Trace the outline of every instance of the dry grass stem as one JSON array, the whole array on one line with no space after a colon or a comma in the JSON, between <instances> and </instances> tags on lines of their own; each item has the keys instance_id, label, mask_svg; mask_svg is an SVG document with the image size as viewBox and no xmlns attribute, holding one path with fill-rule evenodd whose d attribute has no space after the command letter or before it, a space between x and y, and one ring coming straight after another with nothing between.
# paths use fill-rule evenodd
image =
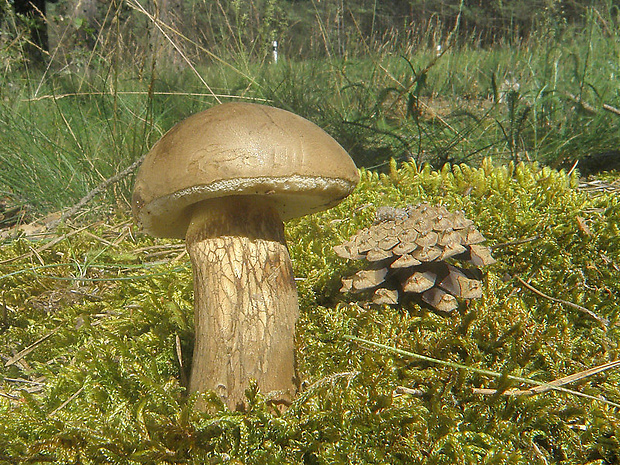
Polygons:
<instances>
[{"instance_id":1,"label":"dry grass stem","mask_svg":"<svg viewBox=\"0 0 620 465\"><path fill-rule=\"evenodd\" d=\"M597 108L591 105L586 102L580 97L570 93L566 92L566 96L572 101L580 105L587 111L591 113L596 113L598 112ZM620 116L620 109L607 104L602 104L602 108L607 111Z\"/></svg>"},{"instance_id":2,"label":"dry grass stem","mask_svg":"<svg viewBox=\"0 0 620 465\"><path fill-rule=\"evenodd\" d=\"M9 263L25 259L32 257L35 253L39 253L52 247L64 240L81 232L101 223L100 221L96 223L90 224L74 230L70 232L57 237L52 240L41 247L37 249L19 256L7 259L0 261L0 265Z\"/></svg>"},{"instance_id":3,"label":"dry grass stem","mask_svg":"<svg viewBox=\"0 0 620 465\"><path fill-rule=\"evenodd\" d=\"M67 405L73 400L84 390L85 386L83 386L79 389L64 402L59 406L48 414L48 418L52 417L53 416Z\"/></svg>"},{"instance_id":4,"label":"dry grass stem","mask_svg":"<svg viewBox=\"0 0 620 465\"><path fill-rule=\"evenodd\" d=\"M52 222L48 225L50 229L72 217L77 213L89 202L95 197L105 191L110 186L116 183L132 173L140 166L146 155L145 153L143 155L122 171L100 183L100 184L89 192L83 197L72 207L61 215L60 219Z\"/></svg>"},{"instance_id":5,"label":"dry grass stem","mask_svg":"<svg viewBox=\"0 0 620 465\"><path fill-rule=\"evenodd\" d=\"M526 243L533 242L539 240L543 236L537 235L532 237L531 237L503 243L491 245L488 246L491 250L518 245L521 245Z\"/></svg>"},{"instance_id":6,"label":"dry grass stem","mask_svg":"<svg viewBox=\"0 0 620 465\"><path fill-rule=\"evenodd\" d=\"M126 95L161 96L201 97L215 97L223 99L246 100L254 102L270 103L270 100L266 98L242 96L230 94L218 94L194 92L170 92L154 91L150 92L144 91L113 91L108 92L75 92L56 95L45 95L21 100L27 102L35 102L45 100L58 100L71 97L113 96Z\"/></svg>"},{"instance_id":7,"label":"dry grass stem","mask_svg":"<svg viewBox=\"0 0 620 465\"><path fill-rule=\"evenodd\" d=\"M526 390L518 389L510 389L503 391L498 391L497 389L479 388L473 388L473 394L492 395L500 393L504 395L532 395L546 392L554 388L578 381L594 375L620 366L620 360L616 360L611 362L571 375L546 383L546 385L536 386Z\"/></svg>"},{"instance_id":8,"label":"dry grass stem","mask_svg":"<svg viewBox=\"0 0 620 465\"><path fill-rule=\"evenodd\" d=\"M160 32L172 46L195 74L211 95L218 103L222 103L215 92L211 88L194 66L190 59L186 56L178 45L168 34L164 29L164 28L179 36L183 37L180 33L153 16L147 11L144 8L140 3L134 0L127 0L128 5L145 15L157 28Z\"/></svg>"},{"instance_id":9,"label":"dry grass stem","mask_svg":"<svg viewBox=\"0 0 620 465\"><path fill-rule=\"evenodd\" d=\"M350 335L342 335L343 339L363 344L369 346L365 350L372 350L379 349L420 360L440 365L464 370L477 373L496 378L500 378L504 376L508 379L545 388L604 403L620 409L620 404L613 402L601 397L597 397L577 391L554 385L536 380L508 374L504 375L498 372L474 367L450 361L438 359L400 349L380 343Z\"/></svg>"},{"instance_id":10,"label":"dry grass stem","mask_svg":"<svg viewBox=\"0 0 620 465\"><path fill-rule=\"evenodd\" d=\"M30 345L16 354L7 361L4 366L8 367L16 363L29 354L35 349L42 343L48 339L61 329L58 327L46 334Z\"/></svg>"},{"instance_id":11,"label":"dry grass stem","mask_svg":"<svg viewBox=\"0 0 620 465\"><path fill-rule=\"evenodd\" d=\"M529 290L538 295L544 298L560 304L568 306L577 310L585 314L598 321L604 328L608 327L610 323L608 319L605 318L598 315L592 311L584 307L574 303L561 299L550 296L540 291L516 275L515 278L516 280Z\"/></svg>"}]
</instances>

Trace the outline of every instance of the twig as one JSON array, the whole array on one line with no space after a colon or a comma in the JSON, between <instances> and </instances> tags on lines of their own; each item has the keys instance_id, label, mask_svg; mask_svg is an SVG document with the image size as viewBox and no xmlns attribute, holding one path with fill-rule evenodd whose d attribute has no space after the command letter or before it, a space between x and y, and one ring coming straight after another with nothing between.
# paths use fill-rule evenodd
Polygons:
<instances>
[{"instance_id":1,"label":"twig","mask_svg":"<svg viewBox=\"0 0 620 465\"><path fill-rule=\"evenodd\" d=\"M119 181L137 169L140 165L146 156L144 153L139 159L122 171L104 181L88 193L77 203L71 208L63 213L59 219L51 222L48 226L51 230L60 223L75 215L79 210L96 196L103 192L111 185Z\"/></svg>"},{"instance_id":2,"label":"twig","mask_svg":"<svg viewBox=\"0 0 620 465\"><path fill-rule=\"evenodd\" d=\"M566 92L565 95L571 100L580 105L587 111L593 113L597 113L597 109L593 106L583 101L583 99L573 94ZM602 104L602 108L607 111L615 114L620 116L620 109L619 109L607 104Z\"/></svg>"},{"instance_id":3,"label":"twig","mask_svg":"<svg viewBox=\"0 0 620 465\"><path fill-rule=\"evenodd\" d=\"M166 29L170 32L183 37L178 31L152 15L136 0L128 0L127 3L130 7L144 14L153 24L165 38L189 67L217 102L217 103L221 103L221 101L192 63L188 57L183 52L178 45L164 29Z\"/></svg>"},{"instance_id":4,"label":"twig","mask_svg":"<svg viewBox=\"0 0 620 465\"><path fill-rule=\"evenodd\" d=\"M181 244L160 244L147 246L135 249L133 251L134 254L146 253L147 257L155 253L169 253L176 252L181 249L183 249L187 246L183 243ZM157 252L151 252L153 251L159 251Z\"/></svg>"},{"instance_id":5,"label":"twig","mask_svg":"<svg viewBox=\"0 0 620 465\"><path fill-rule=\"evenodd\" d=\"M184 250L167 262L171 264L180 261L181 259L187 255L187 250Z\"/></svg>"},{"instance_id":6,"label":"twig","mask_svg":"<svg viewBox=\"0 0 620 465\"><path fill-rule=\"evenodd\" d=\"M616 181L610 183L598 179L596 179L591 181L583 182L578 185L578 189L591 193L594 192L616 192L620 191L620 182Z\"/></svg>"},{"instance_id":7,"label":"twig","mask_svg":"<svg viewBox=\"0 0 620 465\"><path fill-rule=\"evenodd\" d=\"M12 394L2 391L0 391L0 397L4 397L8 399L15 400L21 399L20 398L20 397L16 395Z\"/></svg>"},{"instance_id":8,"label":"twig","mask_svg":"<svg viewBox=\"0 0 620 465\"><path fill-rule=\"evenodd\" d=\"M358 371L350 371L348 372L341 372L328 375L316 381L305 389L292 403L286 414L294 412L302 406L318 388L320 388L330 383L334 383L343 378L348 379L348 384L361 373Z\"/></svg>"},{"instance_id":9,"label":"twig","mask_svg":"<svg viewBox=\"0 0 620 465\"><path fill-rule=\"evenodd\" d=\"M49 333L45 335L12 357L6 362L4 366L8 367L14 364L20 360L33 351L36 347L56 333L61 327L57 327Z\"/></svg>"},{"instance_id":10,"label":"twig","mask_svg":"<svg viewBox=\"0 0 620 465\"><path fill-rule=\"evenodd\" d=\"M542 236L538 235L531 237L503 243L487 246L490 248L489 249L493 250L499 248L507 247L515 245L519 245L535 241L541 239Z\"/></svg>"},{"instance_id":11,"label":"twig","mask_svg":"<svg viewBox=\"0 0 620 465\"><path fill-rule=\"evenodd\" d=\"M422 389L417 389L409 388L405 386L397 386L394 391L395 396L396 395L403 395L405 394L410 395L416 397L421 397L425 395L426 391Z\"/></svg>"},{"instance_id":12,"label":"twig","mask_svg":"<svg viewBox=\"0 0 620 465\"><path fill-rule=\"evenodd\" d=\"M67 405L73 400L84 390L85 386L82 386L72 395L64 402L59 406L51 412L48 414L48 418L53 416L56 413Z\"/></svg>"},{"instance_id":13,"label":"twig","mask_svg":"<svg viewBox=\"0 0 620 465\"><path fill-rule=\"evenodd\" d=\"M496 389L488 388L473 388L472 391L473 394L482 395L495 395L499 394L509 396L528 396L534 394L531 390L522 390L514 388L501 391Z\"/></svg>"},{"instance_id":14,"label":"twig","mask_svg":"<svg viewBox=\"0 0 620 465\"><path fill-rule=\"evenodd\" d=\"M605 318L598 315L592 311L584 307L566 300L561 299L550 296L540 291L519 277L515 275L515 279L521 283L525 287L534 293L542 297L552 301L558 303L568 306L577 310L593 318L599 322L604 328L608 327L610 323L608 319Z\"/></svg>"},{"instance_id":15,"label":"twig","mask_svg":"<svg viewBox=\"0 0 620 465\"><path fill-rule=\"evenodd\" d=\"M86 235L102 243L108 247L118 247L118 245L112 243L103 238L98 236L94 234L89 231L85 231L85 235Z\"/></svg>"},{"instance_id":16,"label":"twig","mask_svg":"<svg viewBox=\"0 0 620 465\"><path fill-rule=\"evenodd\" d=\"M550 390L554 387L561 386L583 379L608 370L620 366L620 360L615 360L584 371L567 376L550 382L543 386L537 386L526 390L516 389L509 389L500 393L504 395L531 395L546 392ZM499 391L495 389L478 388L474 388L473 392L476 394L491 395L497 394Z\"/></svg>"},{"instance_id":17,"label":"twig","mask_svg":"<svg viewBox=\"0 0 620 465\"><path fill-rule=\"evenodd\" d=\"M177 358L179 365L181 380L181 385L185 387L189 387L189 384L185 370L185 366L183 362L181 342L180 338L177 333L175 336L175 347Z\"/></svg>"},{"instance_id":18,"label":"twig","mask_svg":"<svg viewBox=\"0 0 620 465\"><path fill-rule=\"evenodd\" d=\"M350 383L350 381L361 373L358 371L351 371L347 372L340 372L331 374L324 377L314 382L313 384L306 388L306 392L311 391L318 388L323 386L329 383L333 383L337 380L343 378L348 378Z\"/></svg>"},{"instance_id":19,"label":"twig","mask_svg":"<svg viewBox=\"0 0 620 465\"><path fill-rule=\"evenodd\" d=\"M38 381L34 381L25 379L17 378L9 378L5 377L4 380L6 382L21 383L33 385L38 386L45 386L45 383L40 382Z\"/></svg>"},{"instance_id":20,"label":"twig","mask_svg":"<svg viewBox=\"0 0 620 465\"><path fill-rule=\"evenodd\" d=\"M555 386L548 383L509 374L504 374L486 369L482 369L455 362L438 359L407 351L358 337L344 334L342 338L346 340L364 344L372 348L384 350L400 355L436 364L469 371L496 378L504 378L537 386L547 387L553 390L563 392L603 403L620 409L620 404L602 398L565 388L561 386Z\"/></svg>"},{"instance_id":21,"label":"twig","mask_svg":"<svg viewBox=\"0 0 620 465\"><path fill-rule=\"evenodd\" d=\"M36 252L39 253L54 246L63 240L68 238L94 225L88 225L72 231L61 236L57 237L40 248L36 249ZM35 251L31 250L30 252L14 257L0 261L0 265L27 258L33 256Z\"/></svg>"},{"instance_id":22,"label":"twig","mask_svg":"<svg viewBox=\"0 0 620 465\"><path fill-rule=\"evenodd\" d=\"M56 95L44 95L37 97L21 100L25 102L34 102L44 100L58 100L70 97L97 96L128 95L147 95L170 96L201 97L218 97L239 100L244 100L257 101L267 103L271 101L265 98L253 97L224 94L217 94L193 92L161 92L131 91L117 91L113 93L105 91L107 92L79 92Z\"/></svg>"}]
</instances>

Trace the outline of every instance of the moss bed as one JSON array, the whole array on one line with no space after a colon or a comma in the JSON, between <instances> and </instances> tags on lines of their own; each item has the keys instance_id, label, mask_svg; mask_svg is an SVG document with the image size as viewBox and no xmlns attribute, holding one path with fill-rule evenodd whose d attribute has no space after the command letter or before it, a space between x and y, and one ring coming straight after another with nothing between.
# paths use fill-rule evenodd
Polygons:
<instances>
[{"instance_id":1,"label":"moss bed","mask_svg":"<svg viewBox=\"0 0 620 465\"><path fill-rule=\"evenodd\" d=\"M364 170L357 191L335 209L287 223L287 236L298 282L302 315L297 325L298 365L304 388L290 408L280 414L255 387L248 389L249 412L229 412L209 393L203 395L212 408L209 413L198 412L185 391L193 341L192 272L181 242L156 240L136 233L122 214L81 227L64 226L48 238L5 240L0 247L0 463L55 463L336 464L356 463L485 464L522 463L611 464L620 462L620 367L585 376L563 387L577 392L554 391L518 396L508 389L528 390L532 384L515 381L511 376L545 383L620 359L620 197L617 192L591 192L578 188L579 177L533 165L495 167L487 159L480 168L445 166L440 172L405 164L381 175ZM331 248L372 222L377 207L414 205L424 200L464 211L487 238L498 263L486 268L484 298L463 304L454 314L445 317L412 303L403 308L370 305L339 294L340 279L361 265L338 258ZM390 348L425 356L445 363L409 356ZM385 345L381 349L350 337Z\"/></svg>"}]
</instances>

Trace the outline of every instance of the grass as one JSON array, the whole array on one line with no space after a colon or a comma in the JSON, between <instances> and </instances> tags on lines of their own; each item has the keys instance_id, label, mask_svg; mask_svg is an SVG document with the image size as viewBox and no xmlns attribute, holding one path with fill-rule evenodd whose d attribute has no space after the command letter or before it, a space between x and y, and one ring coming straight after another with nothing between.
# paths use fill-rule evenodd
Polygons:
<instances>
[{"instance_id":1,"label":"grass","mask_svg":"<svg viewBox=\"0 0 620 465\"><path fill-rule=\"evenodd\" d=\"M592 14L582 31L551 26L519 45L501 45L485 49L447 43L442 56L427 47L385 46L343 59L333 58L302 61L290 56L275 64L223 50L220 56L203 54L209 61L188 60L181 69L167 69L154 58L139 56L133 63L115 53L98 50L67 67L20 72L18 66L6 67L0 109L0 134L6 142L0 150L0 183L2 191L29 202L40 213L70 206L101 181L122 170L146 151L161 134L182 118L223 100L246 99L282 107L307 117L326 129L350 152L359 166L386 169L389 159L427 161L439 168L445 162L478 164L487 156L500 162L528 160L557 165L619 147L618 116L602 107L620 108L616 60L619 45L615 17ZM111 200L127 199L131 181L118 186Z\"/></svg>"}]
</instances>

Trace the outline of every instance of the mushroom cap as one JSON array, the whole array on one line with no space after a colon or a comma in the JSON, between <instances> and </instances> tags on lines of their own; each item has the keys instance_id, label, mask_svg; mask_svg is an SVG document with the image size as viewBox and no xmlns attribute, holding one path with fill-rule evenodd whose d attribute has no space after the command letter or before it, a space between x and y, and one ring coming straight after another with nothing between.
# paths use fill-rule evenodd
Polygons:
<instances>
[{"instance_id":1,"label":"mushroom cap","mask_svg":"<svg viewBox=\"0 0 620 465\"><path fill-rule=\"evenodd\" d=\"M192 206L204 200L235 195L263 195L271 201L284 221L330 208L350 194L359 180L358 170L346 151L328 134L310 121L287 111L263 105L247 103L225 103L191 116L170 129L153 147L144 160L136 177L132 201L133 214L140 228L156 237L184 238L191 215Z\"/></svg>"}]
</instances>

